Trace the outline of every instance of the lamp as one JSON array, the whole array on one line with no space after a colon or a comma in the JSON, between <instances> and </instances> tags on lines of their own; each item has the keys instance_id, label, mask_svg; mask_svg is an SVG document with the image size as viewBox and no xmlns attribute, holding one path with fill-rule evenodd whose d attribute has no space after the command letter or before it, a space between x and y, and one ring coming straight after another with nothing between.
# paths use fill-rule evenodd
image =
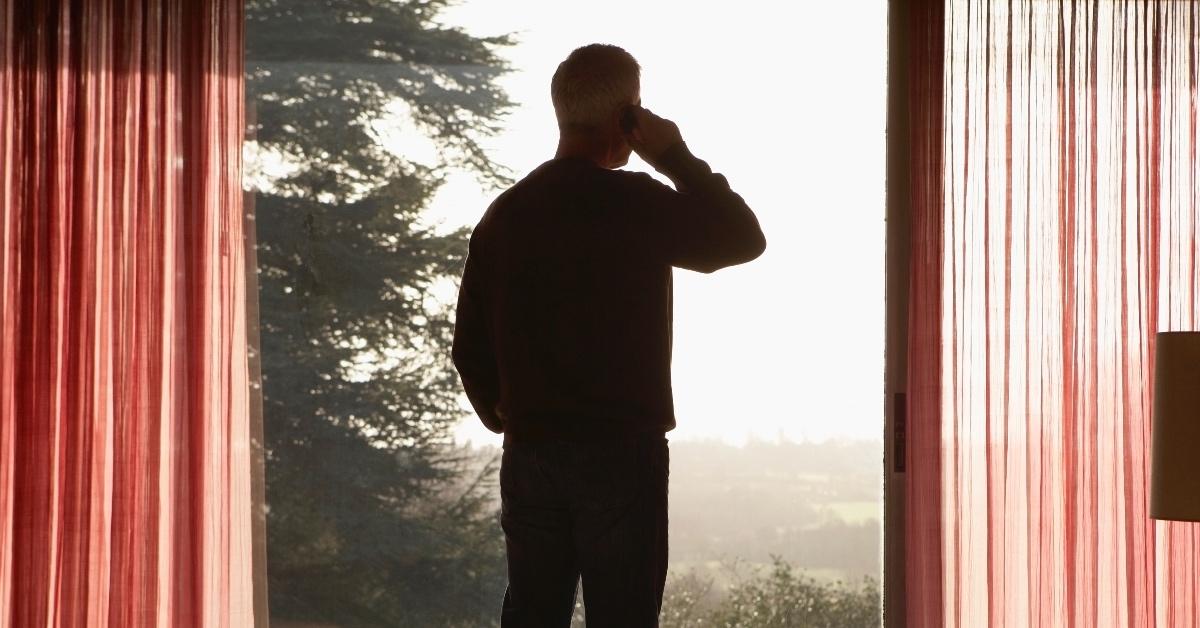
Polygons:
<instances>
[{"instance_id":1,"label":"lamp","mask_svg":"<svg viewBox=\"0 0 1200 628\"><path fill-rule=\"evenodd\" d=\"M1200 521L1200 332L1162 332L1157 334L1152 425L1152 456L1150 502L1150 518L1186 521Z\"/></svg>"}]
</instances>

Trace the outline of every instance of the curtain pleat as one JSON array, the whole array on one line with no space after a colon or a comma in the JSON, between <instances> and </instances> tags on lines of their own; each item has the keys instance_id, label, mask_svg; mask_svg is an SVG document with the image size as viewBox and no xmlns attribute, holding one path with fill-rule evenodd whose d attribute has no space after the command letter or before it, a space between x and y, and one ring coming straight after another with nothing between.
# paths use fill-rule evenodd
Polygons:
<instances>
[{"instance_id":1,"label":"curtain pleat","mask_svg":"<svg viewBox=\"0 0 1200 628\"><path fill-rule=\"evenodd\" d=\"M1154 335L1157 331L1200 330L1197 141L1197 55L1200 3L1193 1L948 0L942 15L931 9L913 30L931 46L941 45L942 57L914 70L921 81L939 83L936 89L914 91L909 104L928 135L913 142L913 253L910 323L910 449L907 530L909 626L1200 626L1200 525L1151 522L1147 510ZM927 137L939 142L937 159L928 155Z\"/></svg>"},{"instance_id":2,"label":"curtain pleat","mask_svg":"<svg viewBox=\"0 0 1200 628\"><path fill-rule=\"evenodd\" d=\"M240 1L131 0L0 0L0 627L252 626L250 460L242 206L240 184L242 121L242 10Z\"/></svg>"}]
</instances>

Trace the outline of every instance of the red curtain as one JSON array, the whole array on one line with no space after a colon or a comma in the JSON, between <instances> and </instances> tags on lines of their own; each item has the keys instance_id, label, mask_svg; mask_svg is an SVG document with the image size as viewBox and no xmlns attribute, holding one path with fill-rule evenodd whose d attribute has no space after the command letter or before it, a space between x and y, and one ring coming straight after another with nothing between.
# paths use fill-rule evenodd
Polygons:
<instances>
[{"instance_id":1,"label":"red curtain","mask_svg":"<svg viewBox=\"0 0 1200 628\"><path fill-rule=\"evenodd\" d=\"M42 626L252 626L251 522L240 154L242 127L242 55L240 0L0 0L0 518L0 626L19 628Z\"/></svg>"},{"instance_id":2,"label":"red curtain","mask_svg":"<svg viewBox=\"0 0 1200 628\"><path fill-rule=\"evenodd\" d=\"M922 7L911 28L915 61L910 101L913 132L913 250L910 322L910 431L906 529L908 626L1200 627L1200 528L1195 524L1151 522L1146 513L1154 332L1200 329L1197 94L1200 1L951 0Z\"/></svg>"}]
</instances>

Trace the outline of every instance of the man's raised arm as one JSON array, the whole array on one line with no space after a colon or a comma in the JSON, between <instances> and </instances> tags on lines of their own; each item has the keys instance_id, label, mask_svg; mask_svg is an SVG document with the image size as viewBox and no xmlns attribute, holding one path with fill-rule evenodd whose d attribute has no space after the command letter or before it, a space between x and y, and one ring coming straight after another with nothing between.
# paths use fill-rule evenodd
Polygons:
<instances>
[{"instance_id":1,"label":"man's raised arm","mask_svg":"<svg viewBox=\"0 0 1200 628\"><path fill-rule=\"evenodd\" d=\"M662 251L667 262L675 266L706 273L755 259L765 250L765 238L756 216L741 197L731 189L725 177L712 171L706 162L694 156L683 141L675 124L640 108L637 127L630 138L630 144L651 166L668 177L676 185L676 191L656 181L648 175L639 176L639 196L645 200L644 216L655 247Z\"/></svg>"}]
</instances>

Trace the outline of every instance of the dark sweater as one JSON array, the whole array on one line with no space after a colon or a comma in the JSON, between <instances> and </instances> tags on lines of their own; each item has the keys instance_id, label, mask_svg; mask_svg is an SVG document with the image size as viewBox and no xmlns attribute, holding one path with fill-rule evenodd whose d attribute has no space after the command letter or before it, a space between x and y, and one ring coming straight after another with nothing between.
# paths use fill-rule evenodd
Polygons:
<instances>
[{"instance_id":1,"label":"dark sweater","mask_svg":"<svg viewBox=\"0 0 1200 628\"><path fill-rule=\"evenodd\" d=\"M643 173L605 169L582 157L556 158L541 165L493 201L473 232L459 294L452 356L470 401L487 429L517 441L546 438L591 439L647 433L659 435L675 427L670 370L672 342L672 266L706 273L754 259L764 251L765 239L755 215L728 183L680 143L665 152L656 167L673 181L678 192Z\"/></svg>"}]
</instances>

